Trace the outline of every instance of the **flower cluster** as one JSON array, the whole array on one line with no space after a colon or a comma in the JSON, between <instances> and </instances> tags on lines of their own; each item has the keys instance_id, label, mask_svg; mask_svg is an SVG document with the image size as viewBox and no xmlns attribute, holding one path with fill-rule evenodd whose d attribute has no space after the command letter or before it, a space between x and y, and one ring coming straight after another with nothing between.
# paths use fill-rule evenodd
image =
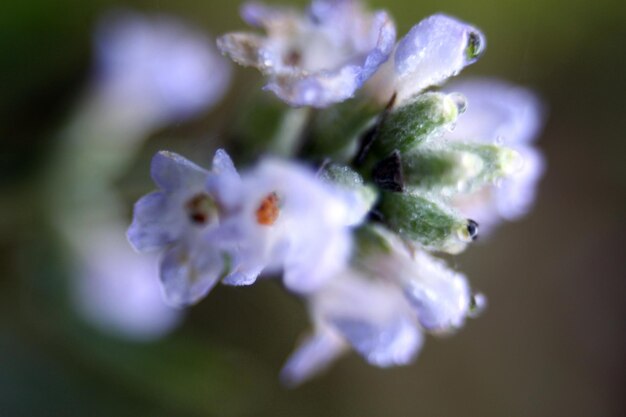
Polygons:
<instances>
[{"instance_id":1,"label":"flower cluster","mask_svg":"<svg viewBox=\"0 0 626 417\"><path fill-rule=\"evenodd\" d=\"M282 275L285 287L303 298L309 309L314 329L284 365L282 376L286 384L298 384L322 370L350 346L372 365L385 367L410 363L419 351L426 331L435 335L452 333L484 306L484 297L472 291L466 277L435 257L436 253L458 254L477 238L479 223L493 227L499 219L511 219L524 213L532 202L534 185L541 174L542 158L530 144L541 126L540 102L529 91L502 82L486 80L467 81L442 90L435 87L480 58L486 43L479 29L446 15L433 15L421 21L396 43L395 25L385 11L370 13L357 0L314 0L304 15L290 9L251 3L242 7L243 20L266 31L266 36L250 33L231 33L218 38L218 47L237 63L258 68L268 79L266 88L287 104L257 127L262 143L290 142L291 159L262 156L250 168L239 173L225 150L216 151L210 171L170 152L158 152L152 162L152 177L159 190L138 200L127 236L137 251L161 251L160 277L167 302L178 307L198 302L219 282L229 285L251 285L261 274ZM293 123L293 107L308 107L306 123ZM241 122L253 133L258 117Z\"/></svg>"}]
</instances>

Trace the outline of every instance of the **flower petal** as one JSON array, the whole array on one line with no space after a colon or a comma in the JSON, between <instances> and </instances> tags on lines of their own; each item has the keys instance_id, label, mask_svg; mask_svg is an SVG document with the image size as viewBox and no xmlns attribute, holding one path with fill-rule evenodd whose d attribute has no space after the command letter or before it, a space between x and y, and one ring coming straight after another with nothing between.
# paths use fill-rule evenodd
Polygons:
<instances>
[{"instance_id":1,"label":"flower petal","mask_svg":"<svg viewBox=\"0 0 626 417\"><path fill-rule=\"evenodd\" d=\"M240 33L228 34L218 39L218 47L239 64L256 67L270 78L265 88L292 106L324 107L350 98L390 55L394 46L396 33L394 24L385 12L367 13L357 1L331 1L319 0L313 2L307 15L299 15L290 9L265 6L257 3L248 3L242 9L243 19L254 26L265 28L268 34L265 38L252 34Z\"/></svg>"},{"instance_id":2,"label":"flower petal","mask_svg":"<svg viewBox=\"0 0 626 417\"><path fill-rule=\"evenodd\" d=\"M413 360L422 345L422 335L412 316L410 307L396 286L385 282L373 281L350 270L346 270L342 275L336 277L325 287L313 296L312 311L318 321L333 327L370 363L382 367L406 364Z\"/></svg>"},{"instance_id":3,"label":"flower petal","mask_svg":"<svg viewBox=\"0 0 626 417\"><path fill-rule=\"evenodd\" d=\"M282 382L290 387L295 387L323 371L345 351L346 345L344 341L336 334L329 330L318 330L313 334L308 336L289 357L282 370L280 376Z\"/></svg>"},{"instance_id":4,"label":"flower petal","mask_svg":"<svg viewBox=\"0 0 626 417\"><path fill-rule=\"evenodd\" d=\"M394 56L394 64L396 79L397 103L405 101L427 87L438 84L458 73L466 66L474 62L483 50L485 45L484 37L480 31L474 27L448 16L441 14L436 14L423 20L412 28L405 37L401 39L397 46Z\"/></svg>"},{"instance_id":5,"label":"flower petal","mask_svg":"<svg viewBox=\"0 0 626 417\"><path fill-rule=\"evenodd\" d=\"M444 262L431 256L423 251L418 251L414 260L416 267L415 272L408 277L404 277L404 288L405 294L417 313L420 324L428 330L443 331L454 329L461 327L469 312L471 295L468 283L465 276L448 268Z\"/></svg>"},{"instance_id":6,"label":"flower petal","mask_svg":"<svg viewBox=\"0 0 626 417\"><path fill-rule=\"evenodd\" d=\"M267 65L262 59L261 51L265 44L265 38L251 33L230 33L222 36L217 39L217 45L221 52L227 55L238 64L244 66L251 66L256 67L263 71L265 71Z\"/></svg>"},{"instance_id":7,"label":"flower petal","mask_svg":"<svg viewBox=\"0 0 626 417\"><path fill-rule=\"evenodd\" d=\"M196 303L205 296L217 283L224 269L223 257L220 253L210 248L197 246L190 249L187 244L182 243L173 247L165 253L160 265L160 275L166 302L171 305L181 307Z\"/></svg>"},{"instance_id":8,"label":"flower petal","mask_svg":"<svg viewBox=\"0 0 626 417\"><path fill-rule=\"evenodd\" d=\"M526 89L497 79L478 78L465 80L451 84L445 89L450 92L461 93L467 100L467 110L458 117L455 129L445 134L444 139L457 141L500 142L509 146L520 144L527 144L534 141L543 125L544 113L544 107L538 97L532 92Z\"/></svg>"},{"instance_id":9,"label":"flower petal","mask_svg":"<svg viewBox=\"0 0 626 417\"><path fill-rule=\"evenodd\" d=\"M370 364L381 367L404 365L412 362L422 343L424 337L412 321L399 315L396 320L391 321L381 326L377 326L370 322L347 318L339 318L331 321L350 343Z\"/></svg>"},{"instance_id":10,"label":"flower petal","mask_svg":"<svg viewBox=\"0 0 626 417\"><path fill-rule=\"evenodd\" d=\"M148 194L137 201L134 207L134 211L133 220L127 232L127 236L129 241L135 250L142 252L151 251L161 249L180 238L184 230L184 219L176 215L177 211L171 209L172 201L166 193L158 191Z\"/></svg>"},{"instance_id":11,"label":"flower petal","mask_svg":"<svg viewBox=\"0 0 626 417\"><path fill-rule=\"evenodd\" d=\"M499 215L508 220L514 220L526 214L530 209L535 199L537 185L545 170L545 160L541 153L532 147L522 146L517 148L524 160L524 164L521 170L511 177L504 180L500 186L495 188L495 202Z\"/></svg>"},{"instance_id":12,"label":"flower petal","mask_svg":"<svg viewBox=\"0 0 626 417\"><path fill-rule=\"evenodd\" d=\"M175 153L167 151L160 151L153 157L151 167L151 175L155 183L162 189L169 192L182 190L187 192L189 188L203 187L209 172L183 157Z\"/></svg>"}]
</instances>

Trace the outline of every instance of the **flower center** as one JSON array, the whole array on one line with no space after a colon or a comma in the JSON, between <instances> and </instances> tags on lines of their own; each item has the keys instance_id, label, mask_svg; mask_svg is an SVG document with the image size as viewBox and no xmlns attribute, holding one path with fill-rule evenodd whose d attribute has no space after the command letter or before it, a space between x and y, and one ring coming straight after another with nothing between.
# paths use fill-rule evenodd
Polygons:
<instances>
[{"instance_id":1,"label":"flower center","mask_svg":"<svg viewBox=\"0 0 626 417\"><path fill-rule=\"evenodd\" d=\"M295 67L300 65L302 61L302 55L300 51L294 48L295 49L291 49L284 55L283 60L285 65Z\"/></svg>"},{"instance_id":2,"label":"flower center","mask_svg":"<svg viewBox=\"0 0 626 417\"><path fill-rule=\"evenodd\" d=\"M277 220L280 213L279 200L278 195L274 192L272 192L262 200L259 206L256 211L256 216L258 224L262 225L269 226L273 225Z\"/></svg>"},{"instance_id":3,"label":"flower center","mask_svg":"<svg viewBox=\"0 0 626 417\"><path fill-rule=\"evenodd\" d=\"M204 225L214 217L216 213L216 208L215 203L209 195L205 193L198 193L188 200L185 206L188 216L191 222L198 225Z\"/></svg>"}]
</instances>

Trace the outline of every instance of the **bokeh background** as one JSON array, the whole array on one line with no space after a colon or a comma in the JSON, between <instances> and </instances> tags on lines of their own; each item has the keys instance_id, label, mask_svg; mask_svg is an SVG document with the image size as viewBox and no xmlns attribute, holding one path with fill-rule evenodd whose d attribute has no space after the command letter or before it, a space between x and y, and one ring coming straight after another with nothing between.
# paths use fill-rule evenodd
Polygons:
<instances>
[{"instance_id":1,"label":"bokeh background","mask_svg":"<svg viewBox=\"0 0 626 417\"><path fill-rule=\"evenodd\" d=\"M539 145L549 164L533 212L521 221L505 225L454 261L489 298L489 309L452 338L429 339L414 366L384 370L370 367L352 353L321 377L293 391L281 387L277 376L280 366L308 325L305 307L273 281L264 281L250 288L218 287L205 301L187 311L179 327L159 341L130 341L93 328L77 314L68 295L72 256L45 219L50 197L63 198L64 188L44 189L52 158L61 146L62 133L75 111L93 69L92 29L102 14L113 7L175 15L214 35L244 27L238 16L238 2L210 1L7 0L0 3L0 302L0 416L484 416L626 416L626 304L625 231L626 141L624 119L626 112L626 6L615 0L554 0L475 0L371 1L371 6L387 8L396 19L400 35L425 16L441 10L476 24L485 31L489 45L483 58L462 74L497 76L532 88L542 96L550 112ZM256 71L237 69L228 98L219 106L188 121L158 129L142 146L130 169L119 172L117 184L129 217L132 199L152 188L147 174L150 155L158 148L178 149L209 157L218 143L218 128L232 120L238 98L259 81Z\"/></svg>"}]
</instances>

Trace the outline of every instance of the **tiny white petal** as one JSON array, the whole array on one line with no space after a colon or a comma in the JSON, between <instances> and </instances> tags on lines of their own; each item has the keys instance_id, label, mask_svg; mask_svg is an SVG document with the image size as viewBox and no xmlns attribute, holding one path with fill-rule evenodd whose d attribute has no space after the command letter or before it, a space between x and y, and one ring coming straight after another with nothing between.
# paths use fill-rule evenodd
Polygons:
<instances>
[{"instance_id":1,"label":"tiny white petal","mask_svg":"<svg viewBox=\"0 0 626 417\"><path fill-rule=\"evenodd\" d=\"M281 381L288 386L293 387L297 386L323 371L345 351L346 345L339 335L329 329L321 329L306 338L294 352L290 356L286 362L281 372Z\"/></svg>"},{"instance_id":2,"label":"tiny white petal","mask_svg":"<svg viewBox=\"0 0 626 417\"><path fill-rule=\"evenodd\" d=\"M484 47L484 38L479 29L446 15L436 14L423 20L412 28L406 36L399 41L394 54L394 60L395 80L397 96L396 102L400 103L407 100L427 87L439 84L448 78L458 73L467 65L471 63L476 59L468 57L468 46L473 42L481 43L481 47Z\"/></svg>"}]
</instances>

